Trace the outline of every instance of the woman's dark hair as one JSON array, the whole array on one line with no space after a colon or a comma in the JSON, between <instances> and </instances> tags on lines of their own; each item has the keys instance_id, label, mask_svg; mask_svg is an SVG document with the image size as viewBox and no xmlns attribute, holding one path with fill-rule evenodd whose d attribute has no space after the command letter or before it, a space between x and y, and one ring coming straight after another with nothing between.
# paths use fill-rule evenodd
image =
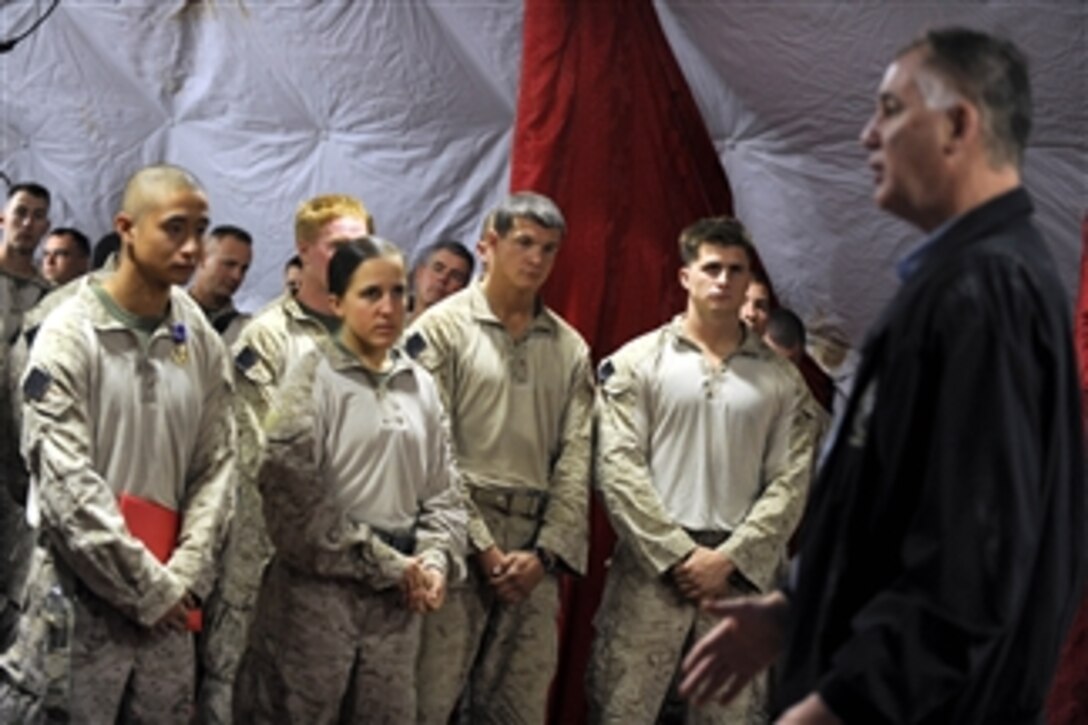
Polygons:
<instances>
[{"instance_id":1,"label":"woman's dark hair","mask_svg":"<svg viewBox=\"0 0 1088 725\"><path fill-rule=\"evenodd\" d=\"M330 260L327 272L329 293L341 298L345 294L356 269L365 262L371 259L381 257L398 257L403 261L403 254L393 243L374 236L366 236L349 241L339 246Z\"/></svg>"}]
</instances>

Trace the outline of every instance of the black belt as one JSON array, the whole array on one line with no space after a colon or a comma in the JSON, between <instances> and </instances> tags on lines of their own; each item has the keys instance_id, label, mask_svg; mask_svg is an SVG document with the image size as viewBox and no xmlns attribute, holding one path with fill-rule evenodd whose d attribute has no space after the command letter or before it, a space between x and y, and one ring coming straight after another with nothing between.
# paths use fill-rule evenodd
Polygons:
<instances>
[{"instance_id":1,"label":"black belt","mask_svg":"<svg viewBox=\"0 0 1088 725\"><path fill-rule=\"evenodd\" d=\"M726 541L730 536L732 532L717 530L701 530L685 529L686 533L690 536L695 543L701 546L709 548L716 548Z\"/></svg>"},{"instance_id":2,"label":"black belt","mask_svg":"<svg viewBox=\"0 0 1088 725\"><path fill-rule=\"evenodd\" d=\"M400 553L406 555L410 555L414 553L416 545L416 537L414 529L400 532L391 532L371 527L374 535L386 544Z\"/></svg>"}]
</instances>

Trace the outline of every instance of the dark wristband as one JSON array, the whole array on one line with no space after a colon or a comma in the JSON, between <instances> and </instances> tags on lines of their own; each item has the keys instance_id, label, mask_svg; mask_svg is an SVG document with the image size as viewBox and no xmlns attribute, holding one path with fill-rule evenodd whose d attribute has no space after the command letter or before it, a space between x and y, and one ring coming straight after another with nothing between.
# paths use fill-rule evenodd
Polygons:
<instances>
[{"instance_id":1,"label":"dark wristband","mask_svg":"<svg viewBox=\"0 0 1088 725\"><path fill-rule=\"evenodd\" d=\"M537 547L534 552L546 573L554 573L557 564L555 555L546 549L541 547Z\"/></svg>"}]
</instances>

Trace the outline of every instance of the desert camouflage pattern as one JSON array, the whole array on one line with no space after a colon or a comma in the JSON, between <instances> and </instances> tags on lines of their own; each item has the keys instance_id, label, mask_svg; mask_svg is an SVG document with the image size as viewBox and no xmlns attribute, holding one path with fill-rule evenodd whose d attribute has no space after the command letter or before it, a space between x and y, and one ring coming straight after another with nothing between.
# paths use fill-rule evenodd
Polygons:
<instances>
[{"instance_id":1,"label":"desert camouflage pattern","mask_svg":"<svg viewBox=\"0 0 1088 725\"><path fill-rule=\"evenodd\" d=\"M23 454L31 474L27 517L39 527L35 561L41 572L31 575L16 643L0 660L0 701L25 700L35 703L28 710L51 708L78 721L103 722L155 712L159 722L183 721L192 715L193 661L191 633L160 630L154 625L188 593L200 600L209 594L214 576L214 558L231 515L235 435L230 408L232 385L226 350L195 304L180 290L172 291L169 315L144 343L112 315L87 283L45 321L32 349L24 382ZM179 513L180 526L176 546L164 564L129 532L116 502L122 493L137 496ZM57 617L70 623L65 637L58 635ZM68 680L64 696L57 697L57 680ZM133 355L140 355L141 367L133 373ZM178 327L186 330L181 343L176 338ZM42 632L53 645L42 648Z\"/></svg>"},{"instance_id":2,"label":"desert camouflage pattern","mask_svg":"<svg viewBox=\"0 0 1088 725\"><path fill-rule=\"evenodd\" d=\"M258 478L268 532L276 552L262 582L247 649L236 679L234 713L237 722L336 722L345 721L403 723L415 719L416 659L419 648L420 616L406 609L398 588L411 554L456 581L463 578L467 514L455 471L450 466L441 405L429 374L396 352L392 369L373 392L374 399L352 401L378 414L395 400L405 419L416 419L405 407L419 407L432 425L415 429L412 422L390 435L378 435L352 445L364 460L377 456L376 446L397 447L413 459L439 451L438 459L423 466L436 481L413 481L421 472L411 460L383 468L382 479L397 487L415 486L419 498L414 550L403 553L383 538L379 530L349 517L328 486L349 484L356 476L341 470L339 484L329 461L335 456L325 448L341 438L324 434L331 422L316 419L325 396L350 384L366 394L371 384L354 356L337 345L327 353L314 350L292 369L266 420L267 443Z\"/></svg>"},{"instance_id":3,"label":"desert camouflage pattern","mask_svg":"<svg viewBox=\"0 0 1088 725\"><path fill-rule=\"evenodd\" d=\"M597 484L619 540L607 575L605 591L596 616L589 679L591 718L594 723L654 722L665 702L686 647L715 623L690 600L683 597L671 577L670 569L701 545L718 550L737 567L729 583L729 596L767 591L784 564L787 544L800 519L812 471L815 440L819 430L816 405L796 370L753 336L748 336L721 370L706 370L699 347L683 339L678 321L635 339L601 364L598 412ZM739 482L750 497L735 528L691 529L677 521L684 512L663 501L659 485L687 487L695 500L730 500L720 490L754 469L759 480ZM684 418L683 409L717 410L716 416L733 416L763 443L756 448L727 437L716 445L731 446L729 465L705 470L707 430L698 415ZM764 723L765 686L759 680L727 707L685 708L685 719L691 723ZM711 383L725 371L720 390L705 394L704 374ZM743 404L736 395L758 395ZM742 405L750 406L746 418L737 409ZM652 469L664 460L669 470Z\"/></svg>"},{"instance_id":4,"label":"desert camouflage pattern","mask_svg":"<svg viewBox=\"0 0 1088 725\"><path fill-rule=\"evenodd\" d=\"M473 284L422 314L405 333L404 349L434 375L450 416L455 455L469 496L469 551L481 552L495 545L504 551L545 549L555 555L561 569L583 575L588 555L588 507L594 389L588 349L578 332L542 304L523 336L514 340L491 310L480 284ZM470 723L540 723L545 719L547 693L557 662L558 581L548 574L524 602L512 607L497 602L487 581L472 566L464 587L451 587L446 607L425 619L420 662L420 723L446 723L461 696L467 697ZM502 497L512 505L495 505Z\"/></svg>"},{"instance_id":5,"label":"desert camouflage pattern","mask_svg":"<svg viewBox=\"0 0 1088 725\"><path fill-rule=\"evenodd\" d=\"M233 701L235 722L244 723L380 723L394 725L413 722L416 710L415 658L419 644L421 616L406 609L396 588L376 590L361 581L341 580L301 573L275 556L265 571L250 634L250 642L238 671Z\"/></svg>"},{"instance_id":6,"label":"desert camouflage pattern","mask_svg":"<svg viewBox=\"0 0 1088 725\"><path fill-rule=\"evenodd\" d=\"M284 295L270 303L246 324L233 347L237 394L235 405L238 433L238 452L235 514L222 556L218 582L206 606L205 629L199 641L199 654L202 670L198 696L198 708L201 721L213 725L231 722L231 695L236 669L246 645L248 629L259 588L261 573L273 552L265 528L256 481L259 459L264 442L263 421L270 408L275 391L291 366L310 351L331 345L331 335L319 321L305 312L294 298Z\"/></svg>"},{"instance_id":7,"label":"desert camouflage pattern","mask_svg":"<svg viewBox=\"0 0 1088 725\"><path fill-rule=\"evenodd\" d=\"M0 270L0 478L4 482L0 487L0 653L11 644L19 614L18 606L32 543L32 536L25 522L26 475L19 453L19 430L18 399L13 394L17 384L19 365L12 355L12 349L21 338L24 316L46 293L49 285L41 278L25 279Z\"/></svg>"},{"instance_id":8,"label":"desert camouflage pattern","mask_svg":"<svg viewBox=\"0 0 1088 725\"><path fill-rule=\"evenodd\" d=\"M549 687L557 665L559 593L558 578L548 573L526 600L514 606L500 603L479 568L472 562L466 582L450 587L445 606L424 618L424 644L419 661L419 723L426 725L446 725L464 692L468 700L463 709L468 723L516 725L545 722ZM531 549L540 522L534 517L511 515L481 504L476 506L496 544L505 551Z\"/></svg>"},{"instance_id":9,"label":"desert camouflage pattern","mask_svg":"<svg viewBox=\"0 0 1088 725\"><path fill-rule=\"evenodd\" d=\"M625 725L656 722L675 681L676 672L687 646L708 632L719 620L702 612L679 593L676 587L664 578L648 576L637 562L632 551L621 542L610 561L605 588L594 624L595 634L587 680L589 700L589 722L596 724ZM769 720L766 711L766 677L762 675L725 707L716 704L695 708L684 705L684 721L690 725L761 725ZM732 590L730 596L751 595L753 590Z\"/></svg>"},{"instance_id":10,"label":"desert camouflage pattern","mask_svg":"<svg viewBox=\"0 0 1088 725\"><path fill-rule=\"evenodd\" d=\"M473 284L426 311L405 333L405 350L434 375L449 415L458 467L468 489L543 491L548 499L534 545L552 551L572 573L585 573L588 548L588 509L592 413L594 399L593 376L587 347L577 331L543 306L521 340L513 340L491 310L479 284ZM478 508L470 501L469 539L473 549L482 552L495 542Z\"/></svg>"}]
</instances>

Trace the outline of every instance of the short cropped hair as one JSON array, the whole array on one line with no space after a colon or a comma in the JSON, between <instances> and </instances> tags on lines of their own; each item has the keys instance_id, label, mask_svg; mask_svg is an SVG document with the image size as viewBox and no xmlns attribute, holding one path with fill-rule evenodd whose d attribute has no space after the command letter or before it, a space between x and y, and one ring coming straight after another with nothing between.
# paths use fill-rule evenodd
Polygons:
<instances>
[{"instance_id":1,"label":"short cropped hair","mask_svg":"<svg viewBox=\"0 0 1088 725\"><path fill-rule=\"evenodd\" d=\"M285 263L284 267L284 271L292 267L302 268L302 261L299 255L295 254Z\"/></svg>"},{"instance_id":2,"label":"short cropped hair","mask_svg":"<svg viewBox=\"0 0 1088 725\"><path fill-rule=\"evenodd\" d=\"M518 192L507 197L490 213L491 227L500 237L505 237L513 228L515 219L521 218L530 220L546 229L559 231L561 236L566 234L566 221L555 202L545 196L532 192Z\"/></svg>"},{"instance_id":3,"label":"short cropped hair","mask_svg":"<svg viewBox=\"0 0 1088 725\"><path fill-rule=\"evenodd\" d=\"M374 227L373 219L360 200L349 195L339 194L329 194L315 197L303 202L296 211L295 226L296 241L312 241L324 225L337 218L355 218L364 222L369 233L373 233Z\"/></svg>"},{"instance_id":4,"label":"short cropped hair","mask_svg":"<svg viewBox=\"0 0 1088 725\"><path fill-rule=\"evenodd\" d=\"M346 293L353 275L357 268L370 259L381 257L397 257L403 262L403 253L392 243L372 235L352 240L338 247L330 260L327 272L329 293L337 297L342 297Z\"/></svg>"},{"instance_id":5,"label":"short cropped hair","mask_svg":"<svg viewBox=\"0 0 1088 725\"><path fill-rule=\"evenodd\" d=\"M242 243L248 246L252 246L252 237L250 233L244 229L234 225L225 224L216 226L210 231L209 236L218 239L225 236L230 236L235 238Z\"/></svg>"},{"instance_id":6,"label":"short cropped hair","mask_svg":"<svg viewBox=\"0 0 1088 725\"><path fill-rule=\"evenodd\" d=\"M7 199L11 199L17 194L21 192L45 201L46 205L51 205L51 195L48 189L43 185L33 182L23 182L12 185L8 190Z\"/></svg>"},{"instance_id":7,"label":"short cropped hair","mask_svg":"<svg viewBox=\"0 0 1088 725\"><path fill-rule=\"evenodd\" d=\"M139 219L151 204L157 204L164 192L174 192L186 190L204 194L203 186L193 174L182 167L170 164L155 164L139 169L129 178L124 188L122 199L122 211L134 219Z\"/></svg>"},{"instance_id":8,"label":"short cropped hair","mask_svg":"<svg viewBox=\"0 0 1088 725\"><path fill-rule=\"evenodd\" d=\"M467 274L470 279L475 269L475 259L467 247L459 241L451 239L442 239L424 248L419 255L415 266L418 268L422 265L426 264L437 251L447 251L457 256L466 262L468 266Z\"/></svg>"},{"instance_id":9,"label":"short cropped hair","mask_svg":"<svg viewBox=\"0 0 1088 725\"><path fill-rule=\"evenodd\" d=\"M684 266L690 265L698 259L700 246L707 244L722 247L739 247L745 251L750 267L755 267L758 256L749 234L743 224L733 216L721 216L701 219L686 227L681 233L679 240L679 250Z\"/></svg>"},{"instance_id":10,"label":"short cropped hair","mask_svg":"<svg viewBox=\"0 0 1088 725\"><path fill-rule=\"evenodd\" d=\"M69 227L60 227L49 231L48 236L65 236L71 239L79 253L85 257L90 255L91 251L91 246L88 237L82 232L77 229Z\"/></svg>"},{"instance_id":11,"label":"short cropped hair","mask_svg":"<svg viewBox=\"0 0 1088 725\"><path fill-rule=\"evenodd\" d=\"M934 88L934 84L920 83L919 88L930 107L938 107L944 103L948 91L957 94L976 106L981 114L985 141L992 163L1020 166L1031 130L1033 109L1027 59L1011 41L974 30L952 27L929 31L902 50L897 57L916 50L923 52L923 68L929 70L944 87Z\"/></svg>"},{"instance_id":12,"label":"short cropped hair","mask_svg":"<svg viewBox=\"0 0 1088 725\"><path fill-rule=\"evenodd\" d=\"M769 314L765 334L777 345L787 350L802 349L806 346L806 330L803 322L797 314L785 307L779 307L772 310Z\"/></svg>"}]
</instances>

